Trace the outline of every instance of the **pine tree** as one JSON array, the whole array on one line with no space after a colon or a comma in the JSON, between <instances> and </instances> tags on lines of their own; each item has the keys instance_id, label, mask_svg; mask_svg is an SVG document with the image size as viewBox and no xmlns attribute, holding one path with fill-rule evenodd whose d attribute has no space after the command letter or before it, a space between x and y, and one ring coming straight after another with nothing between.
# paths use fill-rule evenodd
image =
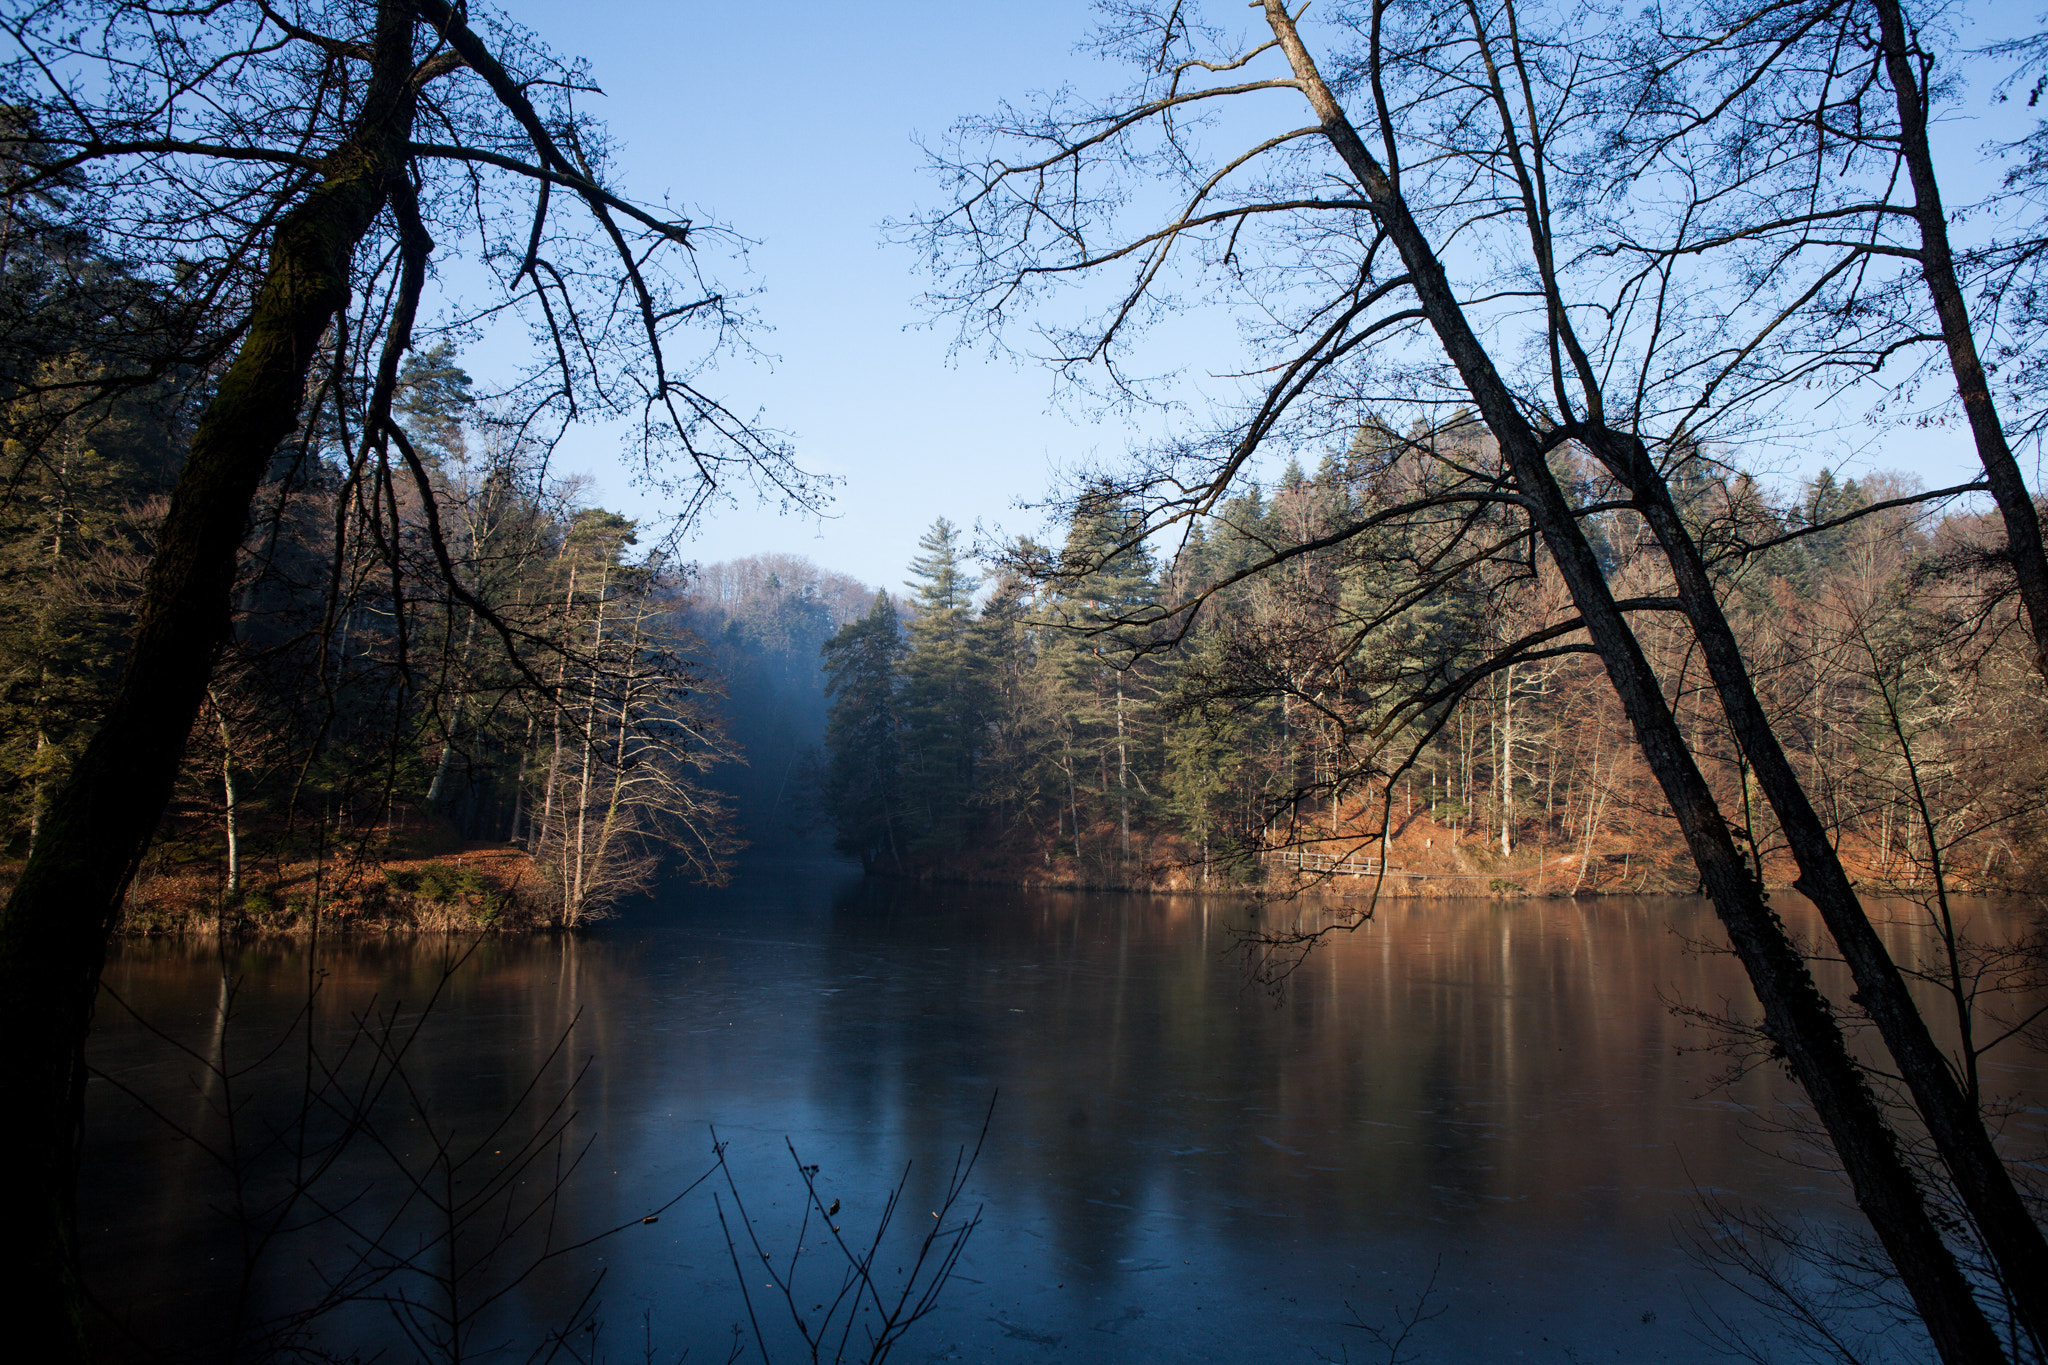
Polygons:
<instances>
[{"instance_id":1,"label":"pine tree","mask_svg":"<svg viewBox=\"0 0 2048 1365\"><path fill-rule=\"evenodd\" d=\"M404 425L424 459L437 466L462 458L465 446L464 419L475 404L471 376L457 363L453 346L444 339L408 355L400 370L392 411Z\"/></svg>"},{"instance_id":2,"label":"pine tree","mask_svg":"<svg viewBox=\"0 0 2048 1365\"><path fill-rule=\"evenodd\" d=\"M980 666L985 711L977 758L975 804L990 813L995 839L1019 827L1038 828L1048 814L1055 832L1038 842L1048 863L1056 849L1066 808L1064 779L1058 761L1059 688L1045 685L1053 675L1043 665L1042 625L1037 622L1034 587L1024 574L1011 569L998 579L970 631L969 648ZM1015 548L1020 559L1037 552L1027 540Z\"/></svg>"},{"instance_id":3,"label":"pine tree","mask_svg":"<svg viewBox=\"0 0 2048 1365\"><path fill-rule=\"evenodd\" d=\"M1199 683L1172 699L1174 719L1165 739L1167 770L1167 807L1180 829L1199 848L1202 880L1206 883L1218 861L1230 863L1235 871L1242 862L1242 850L1230 832L1230 810L1243 796L1237 789L1246 761L1249 724L1237 707L1198 696ZM1203 632L1192 650L1187 681L1215 677L1224 667L1225 636L1214 629Z\"/></svg>"}]
</instances>

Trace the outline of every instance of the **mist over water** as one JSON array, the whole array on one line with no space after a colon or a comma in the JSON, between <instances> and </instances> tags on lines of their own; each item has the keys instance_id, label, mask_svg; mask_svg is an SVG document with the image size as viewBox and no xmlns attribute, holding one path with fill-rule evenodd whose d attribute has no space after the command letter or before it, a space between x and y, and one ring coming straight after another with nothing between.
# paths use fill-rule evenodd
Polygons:
<instances>
[{"instance_id":1,"label":"mist over water","mask_svg":"<svg viewBox=\"0 0 2048 1365\"><path fill-rule=\"evenodd\" d=\"M563 1241L642 1217L705 1173L714 1125L762 1244L784 1259L796 1243L800 1195L787 1138L852 1236L868 1232L908 1163L899 1227L922 1233L957 1154L995 1108L965 1209L983 1209L954 1281L894 1358L1029 1361L1386 1359L1355 1319L1390 1329L1420 1302L1435 1313L1408 1341L1417 1359L1719 1360L1701 1311L1762 1335L1767 1327L1687 1251L1704 1193L1850 1234L1862 1230L1842 1186L1799 1135L1792 1088L1770 1065L1739 1069L1675 1005L1752 1019L1757 1010L1703 900L1384 901L1369 923L1327 939L1276 992L1253 980L1237 938L1255 912L1244 900L1055 894L862 882L838 863L794 861L750 867L728 891L689 891L582 938L486 941L442 984L448 944L421 942L254 947L237 955L228 1045L253 1061L290 1028L311 976L322 982L314 1031L337 1053L362 1017L411 1019L439 991L405 1071L436 1123L481 1135L525 1093L572 1096L565 1149L590 1144L557 1212ZM83 1224L98 1291L148 1339L218 1320L239 1247L220 1218L216 1163L167 1133L162 1118L197 1126L223 1097L153 1029L208 1055L219 1045L220 963L203 944L129 943L111 965L94 1043L95 1081ZM573 1314L597 1271L608 1353L722 1361L748 1315L708 1183L660 1215L530 1278L497 1307L478 1344L530 1341ZM2041 1057L2017 1052L1990 1070L1990 1089L2028 1102L2006 1127L2015 1148L2044 1149ZM284 1127L304 1040L297 1033L248 1079L247 1132ZM354 1219L399 1196L388 1162L353 1153L332 1188L352 1190ZM352 1342L398 1344L386 1308L349 1308L327 1330ZM256 1299L279 1306L311 1283L299 1260L257 1276ZM779 1301L753 1301L780 1359L791 1359ZM1307 908L1266 905L1262 922L1318 923Z\"/></svg>"}]
</instances>

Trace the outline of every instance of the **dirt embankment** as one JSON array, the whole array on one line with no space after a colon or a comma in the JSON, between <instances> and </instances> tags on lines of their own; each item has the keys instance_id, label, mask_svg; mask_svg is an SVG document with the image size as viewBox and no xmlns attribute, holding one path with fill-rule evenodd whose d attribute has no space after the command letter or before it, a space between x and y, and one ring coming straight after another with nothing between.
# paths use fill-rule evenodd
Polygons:
<instances>
[{"instance_id":1,"label":"dirt embankment","mask_svg":"<svg viewBox=\"0 0 2048 1365\"><path fill-rule=\"evenodd\" d=\"M528 933L556 927L555 898L529 854L505 843L464 840L448 822L409 811L405 819L340 837L313 838L304 831L253 822L242 831L239 887L231 890L224 848L215 831L170 817L129 889L118 931L129 936L225 932L248 935L455 933ZM0 863L0 898L10 892L21 865Z\"/></svg>"},{"instance_id":2,"label":"dirt embankment","mask_svg":"<svg viewBox=\"0 0 2048 1365\"><path fill-rule=\"evenodd\" d=\"M132 935L223 931L256 935L528 932L551 927L539 875L525 852L500 844L466 844L450 839L413 840L395 847L355 847L321 857L264 857L245 867L239 894L230 894L218 859L153 858L129 892L120 931Z\"/></svg>"},{"instance_id":3,"label":"dirt embankment","mask_svg":"<svg viewBox=\"0 0 2048 1365\"><path fill-rule=\"evenodd\" d=\"M1029 830L976 838L957 851L931 851L871 868L878 875L1047 889L1286 896L1306 894L1348 901L1366 897L1552 896L1696 894L1701 884L1687 850L1668 819L1615 822L1596 843L1560 839L1532 824L1516 831L1510 850L1502 852L1498 830L1482 832L1438 823L1419 812L1399 822L1384 846L1378 838L1333 838L1307 827L1289 837L1276 830L1273 848L1255 855L1201 848L1173 832L1133 832L1129 858L1123 856L1121 831L1109 823L1083 832L1079 857L1070 834L1055 841ZM1917 870L1898 862L1878 867L1870 851L1850 843L1840 851L1855 882L1893 892L1918 885ZM1766 851L1760 872L1767 889L1789 889L1798 871L1786 852ZM2009 889L1971 883L1973 891Z\"/></svg>"}]
</instances>

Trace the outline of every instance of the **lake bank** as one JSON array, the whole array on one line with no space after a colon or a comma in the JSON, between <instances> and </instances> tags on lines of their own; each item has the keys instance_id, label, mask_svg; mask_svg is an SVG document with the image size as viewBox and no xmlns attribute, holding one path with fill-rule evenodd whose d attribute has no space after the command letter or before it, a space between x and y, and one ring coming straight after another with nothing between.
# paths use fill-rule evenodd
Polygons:
<instances>
[{"instance_id":1,"label":"lake bank","mask_svg":"<svg viewBox=\"0 0 2048 1365\"><path fill-rule=\"evenodd\" d=\"M325 858L261 859L244 870L240 890L229 893L222 870L211 860L180 864L163 859L146 868L129 891L118 933L124 937L226 934L241 937L303 937L313 935L532 933L559 928L538 869L525 851L508 845L439 841L427 849L345 850Z\"/></svg>"},{"instance_id":2,"label":"lake bank","mask_svg":"<svg viewBox=\"0 0 2048 1365\"><path fill-rule=\"evenodd\" d=\"M1500 834L1437 821L1419 809L1398 820L1389 839L1330 838L1310 826L1270 831L1273 846L1262 852L1203 848L1172 831L1133 829L1129 857L1118 856L1121 832L1107 822L1085 834L1078 854L1072 836L1052 841L1031 828L979 832L960 847L874 858L868 875L916 884L1000 887L1018 890L1182 896L1207 895L1334 902L1464 898L1545 899L1621 896L1690 896L1701 892L1699 869L1669 820L1646 819L1614 829L1597 841L1547 839L1533 821L1503 850ZM1932 888L1927 871L1894 849L1883 856L1845 841L1839 853L1853 882L1868 895L1911 895ZM2018 895L2032 892L2027 869L2009 860L1979 867L1950 865L1944 869L1950 894ZM1800 868L1778 841L1768 841L1758 853L1758 879L1769 892L1794 891Z\"/></svg>"}]
</instances>

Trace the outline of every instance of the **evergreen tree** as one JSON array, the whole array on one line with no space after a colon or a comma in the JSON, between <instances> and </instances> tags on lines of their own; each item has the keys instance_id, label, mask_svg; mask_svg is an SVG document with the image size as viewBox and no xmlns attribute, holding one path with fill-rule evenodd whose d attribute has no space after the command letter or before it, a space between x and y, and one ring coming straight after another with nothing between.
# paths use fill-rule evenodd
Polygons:
<instances>
[{"instance_id":1,"label":"evergreen tree","mask_svg":"<svg viewBox=\"0 0 2048 1365\"><path fill-rule=\"evenodd\" d=\"M912 612L900 703L906 729L906 767L915 804L911 840L913 847L957 847L964 839L976 786L976 767L987 710L985 664L973 647L973 594L980 582L963 567L958 530L942 516L919 541L920 554L911 564Z\"/></svg>"},{"instance_id":2,"label":"evergreen tree","mask_svg":"<svg viewBox=\"0 0 2048 1365\"><path fill-rule=\"evenodd\" d=\"M397 391L393 400L393 413L404 425L422 456L437 465L460 459L464 452L463 420L475 404L471 377L456 361L453 345L444 339L408 354L399 372Z\"/></svg>"},{"instance_id":3,"label":"evergreen tree","mask_svg":"<svg viewBox=\"0 0 2048 1365\"><path fill-rule=\"evenodd\" d=\"M884 858L899 866L908 842L905 808L906 769L903 750L905 723L901 705L901 667L905 646L894 603L885 592L878 592L868 615L843 627L822 649L829 697L824 803L836 832L835 847L871 868Z\"/></svg>"},{"instance_id":4,"label":"evergreen tree","mask_svg":"<svg viewBox=\"0 0 2048 1365\"><path fill-rule=\"evenodd\" d=\"M1064 786L1057 758L1058 690L1045 685L1051 673L1042 666L1041 627L1036 623L1033 585L1023 574L1009 570L998 580L970 632L969 649L982 668L981 679L985 712L977 762L975 804L993 815L993 837L1000 838L1017 827L1034 828L1048 822L1056 828L1064 821ZM1041 844L1048 862L1060 840L1055 832ZM1027 540L1017 548L1020 559L1037 551Z\"/></svg>"},{"instance_id":5,"label":"evergreen tree","mask_svg":"<svg viewBox=\"0 0 2048 1365\"><path fill-rule=\"evenodd\" d=\"M1824 526L1869 505L1871 500L1854 478L1840 482L1828 468L1823 468L1803 487L1801 500L1791 519L1793 529ZM1805 572L1801 576L1801 589L1810 596L1820 579L1840 567L1845 552L1856 532L1855 527L1837 526L1811 533L1795 543L1803 552Z\"/></svg>"},{"instance_id":6,"label":"evergreen tree","mask_svg":"<svg viewBox=\"0 0 2048 1365\"><path fill-rule=\"evenodd\" d=\"M1169 706L1175 717L1165 739L1167 767L1167 808L1183 833L1199 850L1202 880L1207 882L1216 863L1228 862L1234 872L1244 871L1241 848L1230 832L1230 811L1242 794L1237 788L1246 765L1249 724L1240 709L1199 695L1199 688L1186 688ZM1224 666L1225 636L1211 629L1198 637L1184 682L1215 676Z\"/></svg>"},{"instance_id":7,"label":"evergreen tree","mask_svg":"<svg viewBox=\"0 0 2048 1365\"><path fill-rule=\"evenodd\" d=\"M1158 666L1148 650L1155 622L1158 590L1156 565L1142 538L1138 510L1109 490L1099 490L1078 503L1060 559L1063 593L1051 606L1052 623L1060 629L1048 643L1049 660L1065 679L1065 727L1074 748L1069 768L1092 767L1095 786L1106 811L1115 819L1117 859L1127 863L1133 855L1133 815L1151 802L1143 773L1156 771L1157 732L1152 705ZM1069 771L1077 845L1081 830L1080 772Z\"/></svg>"}]
</instances>

